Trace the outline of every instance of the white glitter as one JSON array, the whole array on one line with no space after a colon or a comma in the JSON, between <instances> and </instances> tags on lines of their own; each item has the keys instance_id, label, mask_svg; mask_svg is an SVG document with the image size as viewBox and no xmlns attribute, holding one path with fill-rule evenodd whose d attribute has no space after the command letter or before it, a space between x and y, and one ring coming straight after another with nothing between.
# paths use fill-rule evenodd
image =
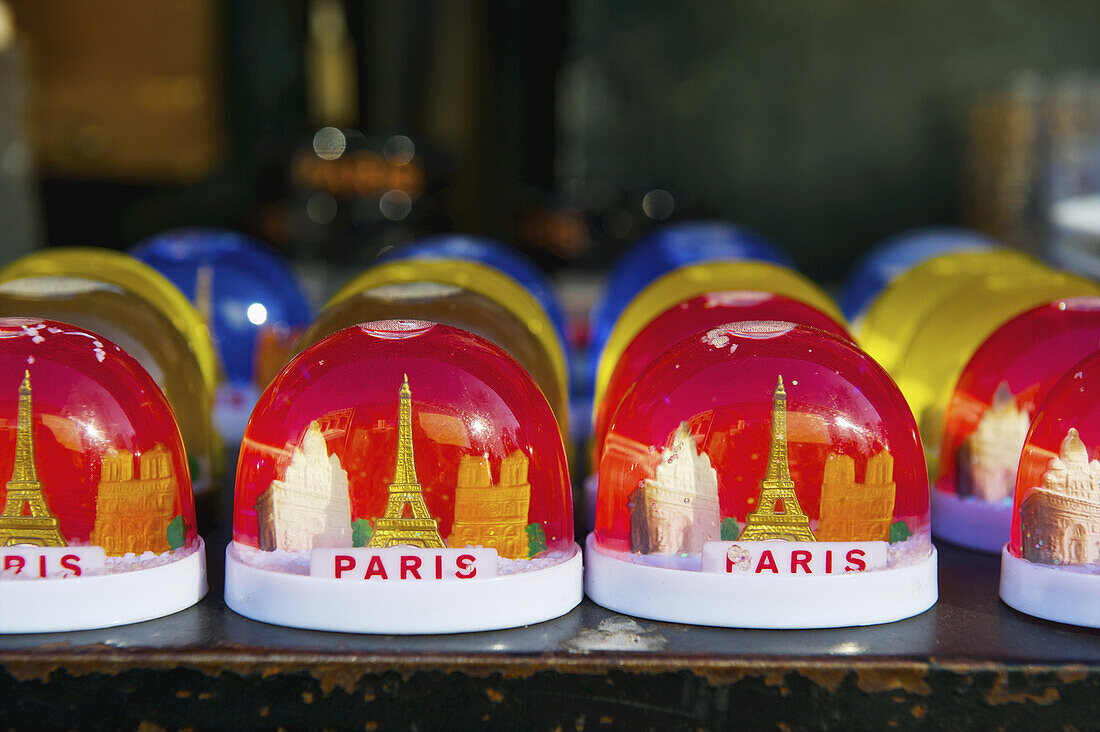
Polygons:
<instances>
[{"instance_id":1,"label":"white glitter","mask_svg":"<svg viewBox=\"0 0 1100 732\"><path fill-rule=\"evenodd\" d=\"M708 331L703 338L703 343L710 345L716 348L723 348L728 345L730 341L729 337L722 328L717 328Z\"/></svg>"},{"instance_id":2,"label":"white glitter","mask_svg":"<svg viewBox=\"0 0 1100 732\"><path fill-rule=\"evenodd\" d=\"M921 532L914 535L903 541L891 544L888 549L887 562L885 569L890 569L913 565L925 560L931 553L931 544L928 532Z\"/></svg>"}]
</instances>

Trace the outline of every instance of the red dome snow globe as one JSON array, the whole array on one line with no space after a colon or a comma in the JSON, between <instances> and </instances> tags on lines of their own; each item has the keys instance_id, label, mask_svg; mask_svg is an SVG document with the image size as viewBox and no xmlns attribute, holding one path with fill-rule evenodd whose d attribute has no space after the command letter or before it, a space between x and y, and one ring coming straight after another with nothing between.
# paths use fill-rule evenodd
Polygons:
<instances>
[{"instance_id":1,"label":"red dome snow globe","mask_svg":"<svg viewBox=\"0 0 1100 732\"><path fill-rule=\"evenodd\" d=\"M1100 297L1082 297L1056 301L1025 312L998 328L975 352L961 374L946 411L938 479L932 492L933 525L936 536L967 548L999 554L1008 539L1011 525L1013 495L1021 453L1032 418L1049 390L1071 365L1100 348Z\"/></svg>"},{"instance_id":2,"label":"red dome snow globe","mask_svg":"<svg viewBox=\"0 0 1100 732\"><path fill-rule=\"evenodd\" d=\"M1003 549L1000 595L1007 604L1020 611L1049 620L1100 629L1100 351L1073 365L1051 388L1039 408L1027 434L1017 475L1010 540Z\"/></svg>"},{"instance_id":3,"label":"red dome snow globe","mask_svg":"<svg viewBox=\"0 0 1100 732\"><path fill-rule=\"evenodd\" d=\"M683 340L652 363L623 398L611 422L600 463L596 526L587 546L586 591L597 603L621 612L659 620L731 627L780 628L835 627L889 622L924 612L937 601L936 552L930 541L928 484L916 424L900 392L882 369L847 340L790 322L752 321L721 325Z\"/></svg>"},{"instance_id":4,"label":"red dome snow globe","mask_svg":"<svg viewBox=\"0 0 1100 732\"><path fill-rule=\"evenodd\" d=\"M593 417L595 427L594 440L594 463L598 461L610 418L626 390L634 383L643 370L665 350L689 334L706 331L714 327L731 322L757 320L785 321L813 327L849 340L851 336L842 324L816 307L786 296L760 291L723 291L708 293L679 302L655 318L633 338L616 363L606 389L598 391Z\"/></svg>"},{"instance_id":5,"label":"red dome snow globe","mask_svg":"<svg viewBox=\"0 0 1100 732\"><path fill-rule=\"evenodd\" d=\"M54 321L22 318L0 318L0 632L43 632L106 627L161 617L195 604L205 593L205 555L201 538L197 535L189 472L180 434L166 399L146 371L118 346L91 331Z\"/></svg>"},{"instance_id":6,"label":"red dome snow globe","mask_svg":"<svg viewBox=\"0 0 1100 732\"><path fill-rule=\"evenodd\" d=\"M299 353L264 391L246 429L238 465L233 539L226 551L226 603L238 613L262 621L296 627L366 633L435 633L474 631L519 626L554 618L571 610L582 598L581 553L573 538L571 493L563 443L550 407L531 377L502 349L466 331L429 322L401 320L366 323L341 330Z\"/></svg>"},{"instance_id":7,"label":"red dome snow globe","mask_svg":"<svg viewBox=\"0 0 1100 732\"><path fill-rule=\"evenodd\" d=\"M678 342L690 333L704 332L716 326L732 322L754 320L779 320L810 326L850 340L850 336L842 324L816 307L795 299L769 292L734 290L708 293L679 302L655 318L635 336L618 360L605 390L598 383L593 412L592 466L598 466L604 440L611 417L626 391L637 379L644 369L671 345ZM596 482L594 476L586 481L587 516L590 522L594 514L596 494Z\"/></svg>"}]
</instances>

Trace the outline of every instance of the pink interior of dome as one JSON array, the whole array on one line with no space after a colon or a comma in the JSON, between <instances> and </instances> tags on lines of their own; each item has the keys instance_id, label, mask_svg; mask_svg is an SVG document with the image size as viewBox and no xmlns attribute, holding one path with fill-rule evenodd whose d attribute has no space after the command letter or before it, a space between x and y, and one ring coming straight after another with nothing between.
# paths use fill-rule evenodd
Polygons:
<instances>
[{"instance_id":1,"label":"pink interior of dome","mask_svg":"<svg viewBox=\"0 0 1100 732\"><path fill-rule=\"evenodd\" d=\"M279 490L304 495L315 490L343 492L335 521L341 528L333 546L351 546L379 529L379 519L389 516L390 484L417 482L419 497L444 543L461 534L463 547L471 534L460 526L463 501L483 501L469 511L522 512L524 516L487 516L485 525L497 523L501 532L540 534L547 550L563 550L573 546L571 493L563 444L549 405L529 375L505 352L483 339L456 328L433 324L402 331L409 336L393 340L391 323L371 323L342 330L304 350L278 376L260 398L244 436L238 468L234 512L234 541L265 549L261 528L277 521L264 513L264 498L279 483ZM490 505L495 492L513 497L526 510ZM411 453L412 467L399 468L399 456ZM406 426L410 448L399 446ZM291 552L318 545L311 539ZM403 401L408 405L408 421L403 417ZM518 558L515 548L500 550ZM349 523L355 538L344 536ZM459 495L460 486L472 489Z\"/></svg>"},{"instance_id":2,"label":"pink interior of dome","mask_svg":"<svg viewBox=\"0 0 1100 732\"><path fill-rule=\"evenodd\" d=\"M1002 326L990 336L974 354L960 376L945 415L945 426L940 455L937 489L993 502L1012 501L1021 451L1032 419L1050 389L1069 367L1100 347L1100 298L1076 298L1054 302L1023 313Z\"/></svg>"},{"instance_id":3,"label":"pink interior of dome","mask_svg":"<svg viewBox=\"0 0 1100 732\"><path fill-rule=\"evenodd\" d=\"M607 550L639 553L634 536L639 511L638 490L660 483L716 483L718 521L734 520L743 531L748 515L754 511L778 441L773 438L773 426L783 419L787 470L795 486L798 509L823 536L848 536L853 540L902 540L917 536L926 543L929 524L929 495L923 455L914 419L898 389L881 368L848 341L811 328L797 327L770 339L738 333L735 325L717 335L695 334L666 351L644 370L623 398L611 422L600 464L596 534L598 546ZM838 499L848 494L870 497L854 510ZM692 474L674 475L679 460L691 466ZM855 527L846 534L837 527L840 517ZM827 482L830 496L823 502Z\"/></svg>"}]
</instances>

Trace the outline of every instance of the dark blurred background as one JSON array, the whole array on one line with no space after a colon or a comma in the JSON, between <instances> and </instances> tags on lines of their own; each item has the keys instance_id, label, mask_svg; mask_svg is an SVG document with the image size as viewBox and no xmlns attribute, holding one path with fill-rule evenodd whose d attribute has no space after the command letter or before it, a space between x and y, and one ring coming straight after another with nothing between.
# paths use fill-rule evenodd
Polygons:
<instances>
[{"instance_id":1,"label":"dark blurred background","mask_svg":"<svg viewBox=\"0 0 1100 732\"><path fill-rule=\"evenodd\" d=\"M7 0L13 34L0 34L0 193L1 261L39 244L125 247L167 228L198 225L236 228L258 236L296 259L363 265L382 248L425 233L451 230L493 236L520 246L548 269L605 267L630 242L657 224L686 217L722 217L756 229L789 250L802 270L825 283L841 280L856 256L887 235L922 224L967 224L1037 253L1044 247L1050 201L1065 194L1100 190L1100 2L1093 0L748 0L733 2L411 0Z\"/></svg>"}]
</instances>

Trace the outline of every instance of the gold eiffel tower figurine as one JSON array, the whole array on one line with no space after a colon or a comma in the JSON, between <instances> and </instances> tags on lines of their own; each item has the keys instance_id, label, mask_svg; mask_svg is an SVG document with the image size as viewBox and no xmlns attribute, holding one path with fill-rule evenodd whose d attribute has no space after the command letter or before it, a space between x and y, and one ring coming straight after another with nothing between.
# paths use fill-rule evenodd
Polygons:
<instances>
[{"instance_id":1,"label":"gold eiffel tower figurine","mask_svg":"<svg viewBox=\"0 0 1100 732\"><path fill-rule=\"evenodd\" d=\"M367 546L381 548L398 545L409 545L427 548L443 548L447 546L439 534L437 522L429 513L423 499L422 488L417 479L414 461L411 420L411 392L406 374L399 392L400 400L398 446L394 478L389 487L389 495L385 515L376 520L373 533ZM410 509L411 517L404 516L406 506Z\"/></svg>"},{"instance_id":2,"label":"gold eiffel tower figurine","mask_svg":"<svg viewBox=\"0 0 1100 732\"><path fill-rule=\"evenodd\" d=\"M795 485L790 476L787 451L786 416L786 394L781 376L779 376L773 399L772 435L766 476L762 482L756 510L747 517L746 527L739 537L739 541L766 540L817 541L810 528L808 517L801 511L795 491ZM777 512L775 506L781 502L782 510Z\"/></svg>"},{"instance_id":3,"label":"gold eiffel tower figurine","mask_svg":"<svg viewBox=\"0 0 1100 732\"><path fill-rule=\"evenodd\" d=\"M58 520L49 510L40 482L37 477L33 439L32 412L32 393L28 369L19 388L16 447L13 471L10 479L6 485L6 499L3 512L0 516L0 546L23 544L42 546L66 546L67 542L60 533Z\"/></svg>"}]
</instances>

